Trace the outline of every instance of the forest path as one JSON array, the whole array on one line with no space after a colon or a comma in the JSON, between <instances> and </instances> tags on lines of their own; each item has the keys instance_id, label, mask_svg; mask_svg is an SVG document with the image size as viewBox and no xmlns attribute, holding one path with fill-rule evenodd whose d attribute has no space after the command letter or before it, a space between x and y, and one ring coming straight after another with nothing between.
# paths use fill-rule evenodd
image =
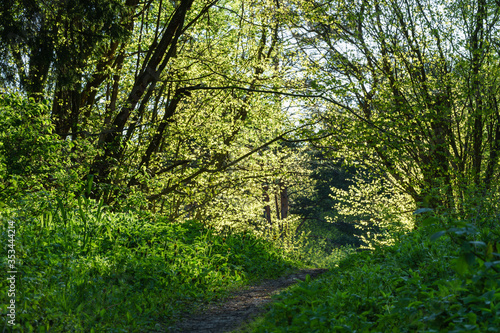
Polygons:
<instances>
[{"instance_id":1,"label":"forest path","mask_svg":"<svg viewBox=\"0 0 500 333\"><path fill-rule=\"evenodd\" d=\"M210 304L191 315L186 317L175 326L167 329L167 332L176 333L215 333L230 332L236 330L249 321L265 311L264 305L270 303L272 295L278 294L289 286L304 280L308 274L312 279L327 271L327 269L303 269L276 279L263 280L260 284L245 287L230 294L228 298L221 301Z\"/></svg>"}]
</instances>

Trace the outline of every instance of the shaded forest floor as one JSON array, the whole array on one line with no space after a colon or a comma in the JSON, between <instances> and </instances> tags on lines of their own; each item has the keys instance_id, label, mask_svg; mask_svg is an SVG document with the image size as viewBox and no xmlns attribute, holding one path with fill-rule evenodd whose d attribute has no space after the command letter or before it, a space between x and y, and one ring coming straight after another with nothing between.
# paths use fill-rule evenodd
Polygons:
<instances>
[{"instance_id":1,"label":"shaded forest floor","mask_svg":"<svg viewBox=\"0 0 500 333\"><path fill-rule=\"evenodd\" d=\"M246 287L231 293L229 297L217 302L202 306L192 314L185 314L181 320L173 327L165 327L160 331L175 332L211 333L230 332L236 330L246 323L250 321L265 310L264 305L270 303L273 295L278 294L289 286L304 280L308 274L312 279L327 271L327 269L303 269L296 272L274 279L263 280L260 284Z\"/></svg>"}]
</instances>

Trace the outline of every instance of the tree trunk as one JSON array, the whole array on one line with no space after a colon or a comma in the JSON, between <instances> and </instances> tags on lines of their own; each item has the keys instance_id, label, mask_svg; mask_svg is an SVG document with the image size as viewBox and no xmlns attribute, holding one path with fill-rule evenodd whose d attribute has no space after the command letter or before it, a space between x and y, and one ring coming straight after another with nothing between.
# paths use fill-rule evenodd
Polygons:
<instances>
[{"instance_id":1,"label":"tree trunk","mask_svg":"<svg viewBox=\"0 0 500 333\"><path fill-rule=\"evenodd\" d=\"M109 177L113 161L119 160L123 151L122 145L123 132L126 124L129 120L130 115L144 95L151 83L157 81L166 65L172 57L183 28L186 15L194 0L183 0L177 8L170 21L159 43L150 47L151 56L143 66L143 69L136 79L134 84L123 107L113 121L110 129L105 133L101 144L104 149L104 153L97 158L91 168L91 173L95 175L95 182L100 183L109 182Z\"/></svg>"},{"instance_id":2,"label":"tree trunk","mask_svg":"<svg viewBox=\"0 0 500 333\"><path fill-rule=\"evenodd\" d=\"M269 191L269 187L267 184L263 186L263 193L264 199L263 199L266 204L264 208L264 217L267 221L270 226L272 225L271 214L270 206L269 204L270 200L268 192Z\"/></svg>"}]
</instances>

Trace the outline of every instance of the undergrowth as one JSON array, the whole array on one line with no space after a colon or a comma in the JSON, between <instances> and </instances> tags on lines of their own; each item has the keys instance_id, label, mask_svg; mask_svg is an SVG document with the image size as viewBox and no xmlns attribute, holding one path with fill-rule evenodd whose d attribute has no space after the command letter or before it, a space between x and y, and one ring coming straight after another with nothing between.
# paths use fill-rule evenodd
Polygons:
<instances>
[{"instance_id":1,"label":"undergrowth","mask_svg":"<svg viewBox=\"0 0 500 333\"><path fill-rule=\"evenodd\" d=\"M500 236L498 224L498 216L480 225L454 217L432 216L425 219L422 228L401 238L397 244L369 252L355 253L340 262L338 266L315 281L307 280L278 297L278 302L271 307L270 311L247 329L253 332L487 332L498 332L500 328L500 254Z\"/></svg>"},{"instance_id":2,"label":"undergrowth","mask_svg":"<svg viewBox=\"0 0 500 333\"><path fill-rule=\"evenodd\" d=\"M20 332L129 332L146 331L161 322L168 326L179 313L196 303L220 297L229 288L259 279L277 277L298 263L284 257L283 251L248 233L218 234L196 221L177 223L138 212L113 213L100 203L81 197L77 199L46 199L34 198L14 207L3 206L1 216L2 253L8 253L8 226L15 230L16 310L15 325L11 331ZM9 281L3 277L0 281L1 294L0 311L3 319L7 319L7 293ZM2 272L10 271L8 257L1 255Z\"/></svg>"}]
</instances>

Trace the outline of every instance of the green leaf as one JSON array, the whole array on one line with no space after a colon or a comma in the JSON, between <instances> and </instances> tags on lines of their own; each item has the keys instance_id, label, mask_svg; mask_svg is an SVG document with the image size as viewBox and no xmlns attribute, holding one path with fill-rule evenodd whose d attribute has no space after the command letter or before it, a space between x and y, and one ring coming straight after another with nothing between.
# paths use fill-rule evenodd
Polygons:
<instances>
[{"instance_id":1,"label":"green leaf","mask_svg":"<svg viewBox=\"0 0 500 333\"><path fill-rule=\"evenodd\" d=\"M88 176L87 189L87 196L89 196L91 192L93 183L94 176L95 175L91 174Z\"/></svg>"},{"instance_id":2,"label":"green leaf","mask_svg":"<svg viewBox=\"0 0 500 333\"><path fill-rule=\"evenodd\" d=\"M486 243L485 243L481 241L470 241L469 243L474 246L477 247L482 248L486 248Z\"/></svg>"},{"instance_id":3,"label":"green leaf","mask_svg":"<svg viewBox=\"0 0 500 333\"><path fill-rule=\"evenodd\" d=\"M446 234L446 230L443 230L439 231L433 234L430 238L431 241L435 241L439 238L445 234Z\"/></svg>"},{"instance_id":4,"label":"green leaf","mask_svg":"<svg viewBox=\"0 0 500 333\"><path fill-rule=\"evenodd\" d=\"M490 268L492 267L500 264L500 261L495 261L491 262L485 262L484 264L486 268Z\"/></svg>"},{"instance_id":5,"label":"green leaf","mask_svg":"<svg viewBox=\"0 0 500 333\"><path fill-rule=\"evenodd\" d=\"M464 255L461 255L457 260L455 267L455 269L459 275L464 275L467 273L469 266L466 259Z\"/></svg>"}]
</instances>

